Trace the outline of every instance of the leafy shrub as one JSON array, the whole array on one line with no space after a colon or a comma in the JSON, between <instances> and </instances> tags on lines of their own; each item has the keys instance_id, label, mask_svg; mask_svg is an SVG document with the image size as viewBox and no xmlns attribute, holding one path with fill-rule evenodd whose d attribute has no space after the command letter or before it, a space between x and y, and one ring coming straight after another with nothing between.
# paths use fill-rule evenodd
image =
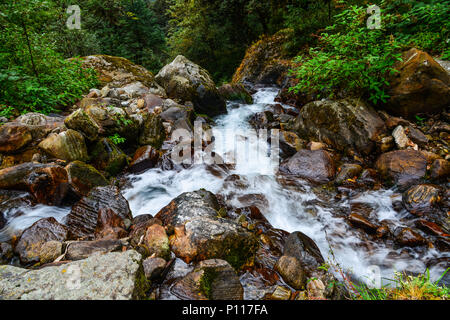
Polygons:
<instances>
[{"instance_id":1,"label":"leafy shrub","mask_svg":"<svg viewBox=\"0 0 450 320\"><path fill-rule=\"evenodd\" d=\"M294 60L298 65L292 72L298 80L298 84L291 89L296 93L300 92L315 91L320 96L335 97L338 93L367 95L369 99L375 104L380 101L385 102L388 97L383 88L388 85L387 76L395 71L393 64L400 59L401 55L399 51L400 45L394 38L386 35L384 29L369 30L366 25L366 8L353 6L334 17L337 19L335 24L326 28L326 32L321 35L320 48L310 48L309 56L301 55Z\"/></svg>"}]
</instances>

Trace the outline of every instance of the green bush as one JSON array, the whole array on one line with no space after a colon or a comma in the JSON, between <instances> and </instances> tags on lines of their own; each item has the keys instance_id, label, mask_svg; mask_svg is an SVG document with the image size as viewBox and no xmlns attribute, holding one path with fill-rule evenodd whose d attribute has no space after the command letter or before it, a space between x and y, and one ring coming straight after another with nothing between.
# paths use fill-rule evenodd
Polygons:
<instances>
[{"instance_id":1,"label":"green bush","mask_svg":"<svg viewBox=\"0 0 450 320\"><path fill-rule=\"evenodd\" d=\"M332 26L326 28L327 32L322 34L320 41L320 48L311 48L308 55L300 55L293 61L299 65L291 72L298 80L298 84L291 89L296 93L301 92L315 91L319 97L327 96L333 98L340 92L349 95L366 95L375 104L380 101L385 101L388 97L383 88L388 84L386 79L389 74L395 72L393 64L402 58L399 52L400 45L394 38L386 35L383 29L369 30L366 25L366 8L356 6L352 7L335 16L337 22Z\"/></svg>"}]
</instances>

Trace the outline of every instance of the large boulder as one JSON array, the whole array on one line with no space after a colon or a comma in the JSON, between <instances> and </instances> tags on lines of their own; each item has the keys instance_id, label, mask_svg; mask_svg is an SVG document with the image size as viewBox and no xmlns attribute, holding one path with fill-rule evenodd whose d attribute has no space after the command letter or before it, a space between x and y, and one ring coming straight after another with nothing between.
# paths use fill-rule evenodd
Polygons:
<instances>
[{"instance_id":1,"label":"large boulder","mask_svg":"<svg viewBox=\"0 0 450 320\"><path fill-rule=\"evenodd\" d=\"M73 206L71 211L67 217L65 223L69 229L71 238L91 236L94 234L97 224L98 214L100 209L112 209L120 218L132 220L131 212L127 201L121 194L117 187L109 186L93 188L87 196L83 198Z\"/></svg>"},{"instance_id":2,"label":"large boulder","mask_svg":"<svg viewBox=\"0 0 450 320\"><path fill-rule=\"evenodd\" d=\"M0 299L11 300L104 300L128 300L145 298L145 293L149 288L143 272L141 255L132 250L121 253L110 253L102 255L95 255L84 260L69 263L58 266L52 266L36 270L28 270L11 266L0 266Z\"/></svg>"},{"instance_id":3,"label":"large boulder","mask_svg":"<svg viewBox=\"0 0 450 320\"><path fill-rule=\"evenodd\" d=\"M303 107L296 121L294 126L300 137L309 138L329 144L338 150L344 151L347 149L352 149L367 155L373 151L380 134L386 131L383 120L379 116L372 108L361 101L351 99L335 101L328 100L311 102Z\"/></svg>"},{"instance_id":4,"label":"large boulder","mask_svg":"<svg viewBox=\"0 0 450 320\"><path fill-rule=\"evenodd\" d=\"M123 87L134 82L138 81L148 88L150 93L162 96L165 96L164 89L157 84L154 79L154 75L143 67L135 64L124 58L105 55L93 55L82 58L84 67L92 68L97 71L99 80L103 86L107 84L111 87Z\"/></svg>"},{"instance_id":5,"label":"large boulder","mask_svg":"<svg viewBox=\"0 0 450 320\"><path fill-rule=\"evenodd\" d=\"M251 95L245 88L242 84L225 84L218 88L219 92L225 100L234 101L236 101L242 103L251 104L253 103L253 99Z\"/></svg>"},{"instance_id":6,"label":"large boulder","mask_svg":"<svg viewBox=\"0 0 450 320\"><path fill-rule=\"evenodd\" d=\"M100 132L100 127L83 109L79 108L67 117L64 122L67 128L75 130L81 132L85 138L91 141L95 141L98 137Z\"/></svg>"},{"instance_id":7,"label":"large boulder","mask_svg":"<svg viewBox=\"0 0 450 320\"><path fill-rule=\"evenodd\" d=\"M389 89L387 93L390 97L386 105L386 109L393 114L407 118L412 118L419 113L438 113L450 105L450 76L447 71L428 54L417 49L413 48L403 54L403 61L398 63L395 67L399 72L394 75L389 79L390 85Z\"/></svg>"},{"instance_id":8,"label":"large boulder","mask_svg":"<svg viewBox=\"0 0 450 320\"><path fill-rule=\"evenodd\" d=\"M46 218L37 221L23 232L15 247L15 252L19 255L20 261L24 264L36 263L40 261L40 254L42 245L49 241L62 241L66 240L68 233L66 227L57 222L54 218Z\"/></svg>"},{"instance_id":9,"label":"large boulder","mask_svg":"<svg viewBox=\"0 0 450 320\"><path fill-rule=\"evenodd\" d=\"M103 138L96 143L92 148L91 155L91 161L94 166L99 170L105 172L111 176L114 176L118 174L127 166L128 162L127 156L125 155L123 151L108 138Z\"/></svg>"},{"instance_id":10,"label":"large boulder","mask_svg":"<svg viewBox=\"0 0 450 320\"><path fill-rule=\"evenodd\" d=\"M376 163L376 168L378 171L388 184L396 184L402 188L406 188L419 181L424 178L427 170L427 159L420 151L410 150L398 150L382 154L378 159Z\"/></svg>"},{"instance_id":11,"label":"large boulder","mask_svg":"<svg viewBox=\"0 0 450 320\"><path fill-rule=\"evenodd\" d=\"M51 164L25 163L16 166L0 170L0 189L15 190L21 190L28 191L36 198L37 202L52 205L60 205L66 194L68 189L68 178L66 170L62 167L57 165Z\"/></svg>"},{"instance_id":12,"label":"large boulder","mask_svg":"<svg viewBox=\"0 0 450 320\"><path fill-rule=\"evenodd\" d=\"M52 133L44 140L39 144L40 148L53 157L64 160L69 161L74 161L78 160L83 161L87 161L88 159L87 149L83 135L77 131L71 129L58 133Z\"/></svg>"},{"instance_id":13,"label":"large boulder","mask_svg":"<svg viewBox=\"0 0 450 320\"><path fill-rule=\"evenodd\" d=\"M229 263L223 260L214 259L200 262L195 269L183 278L176 282L172 289L173 293L183 299L190 300L204 300L208 299L213 300L243 300L243 295L244 291L238 276Z\"/></svg>"},{"instance_id":14,"label":"large boulder","mask_svg":"<svg viewBox=\"0 0 450 320\"><path fill-rule=\"evenodd\" d=\"M226 112L226 104L217 89L214 82L208 72L204 69L190 61L183 56L180 55L175 58L173 62L162 68L155 78L158 83L163 86L170 98L179 99L183 101L193 101L196 112L212 116L216 116Z\"/></svg>"},{"instance_id":15,"label":"large boulder","mask_svg":"<svg viewBox=\"0 0 450 320\"><path fill-rule=\"evenodd\" d=\"M66 166L66 170L68 175L69 183L74 191L80 196L85 196L95 187L108 185L108 182L105 177L92 166L87 164L80 161L75 161Z\"/></svg>"},{"instance_id":16,"label":"large boulder","mask_svg":"<svg viewBox=\"0 0 450 320\"><path fill-rule=\"evenodd\" d=\"M289 60L283 46L289 41L290 33L283 30L272 36L266 36L262 38L254 44L248 49L242 62L236 71L231 82L236 83L272 84L281 85L290 66Z\"/></svg>"},{"instance_id":17,"label":"large boulder","mask_svg":"<svg viewBox=\"0 0 450 320\"><path fill-rule=\"evenodd\" d=\"M280 171L289 174L313 181L313 182L324 183L328 182L333 179L336 171L335 165L333 160L329 153L323 150L318 150L312 151L304 149L298 152L292 157L281 164Z\"/></svg>"},{"instance_id":18,"label":"large boulder","mask_svg":"<svg viewBox=\"0 0 450 320\"><path fill-rule=\"evenodd\" d=\"M153 113L152 114L148 114L141 129L139 137L139 145L149 145L157 149L160 149L166 137L166 133L163 124L161 116Z\"/></svg>"},{"instance_id":19,"label":"large boulder","mask_svg":"<svg viewBox=\"0 0 450 320\"><path fill-rule=\"evenodd\" d=\"M420 184L412 187L403 193L403 203L406 209L411 213L418 216L425 216L436 212L439 206L443 199L443 190L439 186L428 184Z\"/></svg>"}]
</instances>

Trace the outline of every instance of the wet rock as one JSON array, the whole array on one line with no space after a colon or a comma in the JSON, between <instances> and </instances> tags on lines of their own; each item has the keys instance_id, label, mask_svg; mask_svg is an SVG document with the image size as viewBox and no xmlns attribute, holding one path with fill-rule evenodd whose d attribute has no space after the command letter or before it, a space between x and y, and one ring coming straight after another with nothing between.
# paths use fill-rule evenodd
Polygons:
<instances>
[{"instance_id":1,"label":"wet rock","mask_svg":"<svg viewBox=\"0 0 450 320\"><path fill-rule=\"evenodd\" d=\"M140 145L150 145L156 149L160 149L166 137L165 130L162 120L160 115L154 114L149 114L145 121L139 137L139 141Z\"/></svg>"},{"instance_id":2,"label":"wet rock","mask_svg":"<svg viewBox=\"0 0 450 320\"><path fill-rule=\"evenodd\" d=\"M398 63L395 67L399 72L395 74L389 79L390 87L387 93L390 97L386 105L386 109L395 115L399 115L408 118L412 118L419 113L437 113L441 111L450 104L450 77L446 71L430 56L426 53L414 48L404 53L403 57L403 61Z\"/></svg>"},{"instance_id":3,"label":"wet rock","mask_svg":"<svg viewBox=\"0 0 450 320\"><path fill-rule=\"evenodd\" d=\"M161 220L154 218L150 215L142 215L134 218L130 229L129 238L130 236L130 242L133 247L137 247L144 243L144 239L146 232L148 228L155 224L162 225ZM145 251L141 253L145 254Z\"/></svg>"},{"instance_id":4,"label":"wet rock","mask_svg":"<svg viewBox=\"0 0 450 320\"><path fill-rule=\"evenodd\" d=\"M411 126L408 126L407 131L408 136L412 141L418 145L423 147L424 146L429 142L429 140L420 130L415 128Z\"/></svg>"},{"instance_id":5,"label":"wet rock","mask_svg":"<svg viewBox=\"0 0 450 320\"><path fill-rule=\"evenodd\" d=\"M80 108L75 111L66 118L64 122L67 128L75 130L82 133L87 140L94 141L98 138L100 132L100 128L97 124L84 110Z\"/></svg>"},{"instance_id":6,"label":"wet rock","mask_svg":"<svg viewBox=\"0 0 450 320\"><path fill-rule=\"evenodd\" d=\"M318 267L324 264L324 260L321 254L320 250L311 238L300 232L294 232L289 235L286 240L284 246L284 251L282 255L296 258L303 267L307 276L310 277L316 275L318 271Z\"/></svg>"},{"instance_id":7,"label":"wet rock","mask_svg":"<svg viewBox=\"0 0 450 320\"><path fill-rule=\"evenodd\" d=\"M220 208L217 199L214 194L208 191L203 189L196 191L182 194L170 202L170 204L163 208L155 217L159 219L166 225L176 226L181 225L190 220L197 217L206 217L213 218L217 217L217 212Z\"/></svg>"},{"instance_id":8,"label":"wet rock","mask_svg":"<svg viewBox=\"0 0 450 320\"><path fill-rule=\"evenodd\" d=\"M68 179L66 170L62 167L50 164L48 165L32 163L25 163L16 166L0 170L0 189L19 190L29 191L35 198L37 202L52 205L60 205L66 194L68 187Z\"/></svg>"},{"instance_id":9,"label":"wet rock","mask_svg":"<svg viewBox=\"0 0 450 320\"><path fill-rule=\"evenodd\" d=\"M402 126L398 126L393 132L392 135L398 148L401 149L405 149L408 147L414 147L414 146L413 142L409 139L406 133L404 128Z\"/></svg>"},{"instance_id":10,"label":"wet rock","mask_svg":"<svg viewBox=\"0 0 450 320\"><path fill-rule=\"evenodd\" d=\"M402 246L414 247L426 244L426 240L417 232L410 228L404 228L396 232L396 237L395 239L398 244Z\"/></svg>"},{"instance_id":11,"label":"wet rock","mask_svg":"<svg viewBox=\"0 0 450 320\"><path fill-rule=\"evenodd\" d=\"M257 241L256 237L238 224L224 219L213 219L205 217L194 217L183 226L175 227L175 234L170 240L171 249L176 255L187 263L194 261L200 261L206 259L222 259L228 261L235 269L239 269L253 258L257 248Z\"/></svg>"},{"instance_id":12,"label":"wet rock","mask_svg":"<svg viewBox=\"0 0 450 320\"><path fill-rule=\"evenodd\" d=\"M319 279L315 279L307 283L307 294L309 299L315 299L324 300L325 298L325 293L326 289L324 283Z\"/></svg>"},{"instance_id":13,"label":"wet rock","mask_svg":"<svg viewBox=\"0 0 450 320\"><path fill-rule=\"evenodd\" d=\"M132 160L129 166L129 171L136 174L141 173L156 166L161 156L160 152L151 146L143 146L136 151Z\"/></svg>"},{"instance_id":14,"label":"wet rock","mask_svg":"<svg viewBox=\"0 0 450 320\"><path fill-rule=\"evenodd\" d=\"M378 230L378 226L368 221L367 219L360 215L356 213L353 213L349 215L348 219L351 224L356 227L364 230L368 233L374 234Z\"/></svg>"},{"instance_id":15,"label":"wet rock","mask_svg":"<svg viewBox=\"0 0 450 320\"><path fill-rule=\"evenodd\" d=\"M391 151L394 147L395 145L395 141L393 137L391 136L387 136L389 137L383 137L381 140L380 146L380 150L383 154L384 153Z\"/></svg>"},{"instance_id":16,"label":"wet rock","mask_svg":"<svg viewBox=\"0 0 450 320\"><path fill-rule=\"evenodd\" d=\"M304 289L306 282L306 275L301 264L300 263L297 258L288 256L282 256L278 261L275 266L275 270L281 275L283 279L288 285L297 290Z\"/></svg>"},{"instance_id":17,"label":"wet rock","mask_svg":"<svg viewBox=\"0 0 450 320\"><path fill-rule=\"evenodd\" d=\"M430 234L433 234L439 236L444 236L442 237L448 236L442 229L441 227L440 227L436 224L432 222L428 221L424 219L418 219L415 223L416 227Z\"/></svg>"},{"instance_id":18,"label":"wet rock","mask_svg":"<svg viewBox=\"0 0 450 320\"><path fill-rule=\"evenodd\" d=\"M29 144L32 140L32 136L27 126L10 123L11 124L0 125L0 152L5 153L14 152L24 147Z\"/></svg>"},{"instance_id":19,"label":"wet rock","mask_svg":"<svg viewBox=\"0 0 450 320\"><path fill-rule=\"evenodd\" d=\"M237 275L229 263L223 260L215 259L213 260L206 260L199 263L194 270L176 283L173 287L173 292L182 299L195 300L243 300L243 295L244 291Z\"/></svg>"},{"instance_id":20,"label":"wet rock","mask_svg":"<svg viewBox=\"0 0 450 320\"><path fill-rule=\"evenodd\" d=\"M439 181L440 180L444 180L449 178L450 176L450 163L448 160L442 159L436 159L433 163L431 169L431 178Z\"/></svg>"},{"instance_id":21,"label":"wet rock","mask_svg":"<svg viewBox=\"0 0 450 320\"><path fill-rule=\"evenodd\" d=\"M339 185L343 184L346 181L350 179L354 179L358 177L362 171L362 167L360 165L356 164L345 164L339 168L338 172L339 172L335 180L335 183Z\"/></svg>"},{"instance_id":22,"label":"wet rock","mask_svg":"<svg viewBox=\"0 0 450 320\"><path fill-rule=\"evenodd\" d=\"M338 101L318 101L310 103L303 107L295 123L295 129L301 138L305 137L323 142L334 147L338 150L344 151L348 149L354 149L364 154L369 154L374 150L379 137L385 130L384 122L374 110L360 101L352 100L342 100Z\"/></svg>"},{"instance_id":23,"label":"wet rock","mask_svg":"<svg viewBox=\"0 0 450 320\"><path fill-rule=\"evenodd\" d=\"M102 138L93 148L91 154L92 159L92 163L98 170L103 171L107 173L112 176L116 176L118 174L127 166L128 162L126 155L108 138Z\"/></svg>"},{"instance_id":24,"label":"wet rock","mask_svg":"<svg viewBox=\"0 0 450 320\"><path fill-rule=\"evenodd\" d=\"M292 294L291 290L285 287L281 286L277 286L274 292L270 295L269 299L272 300L279 300L283 301L286 300L290 300L291 294Z\"/></svg>"},{"instance_id":25,"label":"wet rock","mask_svg":"<svg viewBox=\"0 0 450 320\"><path fill-rule=\"evenodd\" d=\"M166 267L167 263L164 259L157 257L151 257L153 258L148 258L143 261L143 267L145 275L148 280L154 280L159 278L162 274Z\"/></svg>"},{"instance_id":26,"label":"wet rock","mask_svg":"<svg viewBox=\"0 0 450 320\"><path fill-rule=\"evenodd\" d=\"M156 224L152 224L147 230L145 234L144 240L144 244L146 248L147 252L147 256L153 256L163 258L167 260L170 258L170 253L169 240L165 230L163 226Z\"/></svg>"},{"instance_id":27,"label":"wet rock","mask_svg":"<svg viewBox=\"0 0 450 320\"><path fill-rule=\"evenodd\" d=\"M6 222L6 217L10 211L17 208L34 206L36 201L34 197L30 193L22 191L8 190L0 190L0 228L1 230Z\"/></svg>"},{"instance_id":28,"label":"wet rock","mask_svg":"<svg viewBox=\"0 0 450 320\"><path fill-rule=\"evenodd\" d=\"M40 148L53 157L64 160L69 161L74 161L78 160L83 161L87 161L88 157L87 150L84 138L80 133L74 130L69 129L69 130L59 133L60 134L54 133L50 134L46 139L42 141L39 145Z\"/></svg>"},{"instance_id":29,"label":"wet rock","mask_svg":"<svg viewBox=\"0 0 450 320\"><path fill-rule=\"evenodd\" d=\"M71 238L83 237L92 235L94 233L97 223L98 213L100 209L112 209L121 219L132 219L130 209L127 201L121 194L117 187L109 186L93 188L89 194L74 205L70 213L66 218L66 224L70 232Z\"/></svg>"},{"instance_id":30,"label":"wet rock","mask_svg":"<svg viewBox=\"0 0 450 320\"><path fill-rule=\"evenodd\" d=\"M41 264L51 263L52 262L56 260L62 253L63 246L62 242L58 241L48 241L43 244L40 249L39 258Z\"/></svg>"},{"instance_id":31,"label":"wet rock","mask_svg":"<svg viewBox=\"0 0 450 320\"><path fill-rule=\"evenodd\" d=\"M103 254L109 252L120 251L122 248L122 242L118 240L105 240L101 240L89 241L79 241L68 243L65 255L65 259L74 261L79 260L85 259L94 254L99 253Z\"/></svg>"},{"instance_id":32,"label":"wet rock","mask_svg":"<svg viewBox=\"0 0 450 320\"><path fill-rule=\"evenodd\" d=\"M405 208L411 213L415 215L420 216L427 215L435 212L442 200L443 193L441 188L437 186L429 184L423 184L412 187L404 193L402 198Z\"/></svg>"},{"instance_id":33,"label":"wet rock","mask_svg":"<svg viewBox=\"0 0 450 320\"><path fill-rule=\"evenodd\" d=\"M328 152L321 150L315 151L305 150L301 150L294 155L294 156L283 163L280 167L280 171L317 182L322 183L330 181L335 176L335 165L333 160Z\"/></svg>"},{"instance_id":34,"label":"wet rock","mask_svg":"<svg viewBox=\"0 0 450 320\"><path fill-rule=\"evenodd\" d=\"M45 300L95 300L99 299L114 300L127 300L145 298L145 291L150 287L144 279L143 270L141 266L142 258L137 252L131 250L121 253L112 253L101 255L96 255L84 260L69 263L59 266L52 266L36 270L28 270L11 266L1 266L0 271L0 295L3 299L26 300L32 299ZM74 280L74 274L81 275Z\"/></svg>"},{"instance_id":35,"label":"wet rock","mask_svg":"<svg viewBox=\"0 0 450 320\"><path fill-rule=\"evenodd\" d=\"M6 243L2 242L1 244L0 242L0 265L9 263L9 262L13 257L13 250L12 246L8 243Z\"/></svg>"},{"instance_id":36,"label":"wet rock","mask_svg":"<svg viewBox=\"0 0 450 320\"><path fill-rule=\"evenodd\" d=\"M372 169L364 169L360 176L358 180L358 182L362 182L361 183L372 187L379 182L379 178L378 173L376 170Z\"/></svg>"},{"instance_id":37,"label":"wet rock","mask_svg":"<svg viewBox=\"0 0 450 320\"><path fill-rule=\"evenodd\" d=\"M128 235L125 224L123 219L112 210L110 209L101 208L98 212L97 224L94 233L96 239L105 239L114 240L124 238Z\"/></svg>"},{"instance_id":38,"label":"wet rock","mask_svg":"<svg viewBox=\"0 0 450 320\"><path fill-rule=\"evenodd\" d=\"M174 61L162 68L156 76L156 80L166 91L169 97L175 99L180 99L184 101L192 101L196 112L200 114L206 114L213 117L226 112L226 105L208 72L202 68L180 55L175 58Z\"/></svg>"},{"instance_id":39,"label":"wet rock","mask_svg":"<svg viewBox=\"0 0 450 320\"><path fill-rule=\"evenodd\" d=\"M124 58L105 55L94 55L81 58L83 61L83 66L93 68L98 72L98 78L102 85L108 84L111 87L119 88L134 82L140 82L149 89L149 93L151 93L162 96L165 96L165 91L155 82L153 74L141 66L135 64Z\"/></svg>"},{"instance_id":40,"label":"wet rock","mask_svg":"<svg viewBox=\"0 0 450 320\"><path fill-rule=\"evenodd\" d=\"M378 171L388 184L396 184L403 188L407 187L423 178L425 176L427 167L427 160L421 152L413 150L400 150L398 151L394 151L383 154L379 157L376 163L376 168Z\"/></svg>"},{"instance_id":41,"label":"wet rock","mask_svg":"<svg viewBox=\"0 0 450 320\"><path fill-rule=\"evenodd\" d=\"M15 252L19 255L20 261L24 264L29 264L39 262L40 258L41 249L44 244L49 241L62 241L66 240L68 233L67 228L59 223L53 218L46 218L44 219L40 219L24 231L21 236L15 247Z\"/></svg>"},{"instance_id":42,"label":"wet rock","mask_svg":"<svg viewBox=\"0 0 450 320\"><path fill-rule=\"evenodd\" d=\"M237 101L242 103L251 104L253 103L253 99L251 95L245 88L242 84L225 84L218 88L219 94L226 100L233 101Z\"/></svg>"},{"instance_id":43,"label":"wet rock","mask_svg":"<svg viewBox=\"0 0 450 320\"><path fill-rule=\"evenodd\" d=\"M65 169L66 169L68 176L69 183L74 191L80 196L85 196L89 193L91 189L101 186L105 186L109 184L105 177L92 166L87 164L80 161L75 161L67 165Z\"/></svg>"}]
</instances>

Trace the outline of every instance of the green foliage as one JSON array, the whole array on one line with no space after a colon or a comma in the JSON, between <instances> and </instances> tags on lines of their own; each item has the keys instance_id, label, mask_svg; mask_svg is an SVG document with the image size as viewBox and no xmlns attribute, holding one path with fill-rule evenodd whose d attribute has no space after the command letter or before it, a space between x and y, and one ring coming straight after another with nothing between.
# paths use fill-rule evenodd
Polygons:
<instances>
[{"instance_id":1,"label":"green foliage","mask_svg":"<svg viewBox=\"0 0 450 320\"><path fill-rule=\"evenodd\" d=\"M298 84L292 89L295 93L311 90L316 91L319 97L324 96L333 97L339 93L352 94L364 93L375 104L380 101L385 102L388 97L384 90L384 86L388 85L387 76L395 72L394 63L400 59L401 55L399 51L400 46L393 37L387 36L383 29L369 30L366 25L366 7L353 6L335 16L337 22L332 26L326 28L327 33L322 33L319 48L311 48L308 55L300 55L294 61L300 65L292 72L299 80Z\"/></svg>"},{"instance_id":2,"label":"green foliage","mask_svg":"<svg viewBox=\"0 0 450 320\"><path fill-rule=\"evenodd\" d=\"M115 145L123 144L126 140L126 138L122 137L118 134L117 133L113 135L108 137Z\"/></svg>"}]
</instances>

